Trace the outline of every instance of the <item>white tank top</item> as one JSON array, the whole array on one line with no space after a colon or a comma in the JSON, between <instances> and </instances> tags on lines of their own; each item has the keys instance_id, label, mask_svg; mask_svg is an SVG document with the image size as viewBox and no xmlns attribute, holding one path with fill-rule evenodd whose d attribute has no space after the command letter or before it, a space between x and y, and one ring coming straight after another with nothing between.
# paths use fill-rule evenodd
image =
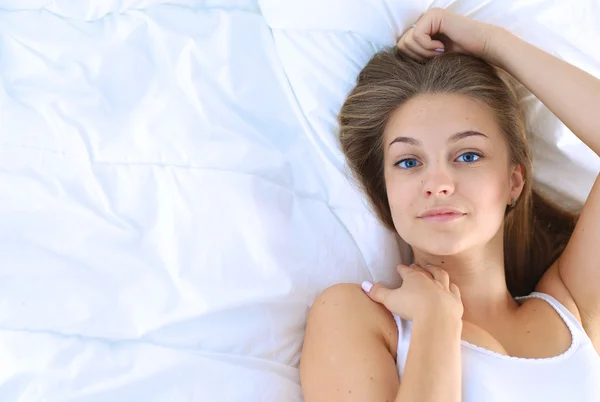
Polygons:
<instances>
[{"instance_id":1,"label":"white tank top","mask_svg":"<svg viewBox=\"0 0 600 402\"><path fill-rule=\"evenodd\" d=\"M570 348L561 355L549 358L526 358L512 357L493 352L461 340L462 357L463 402L515 402L519 401L536 402L600 402L600 359L590 339L577 319L560 303L550 295L534 291L528 296L518 297L516 300L535 297L545 300L556 310L571 332L572 342ZM401 379L404 373L411 334L411 322L394 315L399 332L396 364Z\"/></svg>"}]
</instances>

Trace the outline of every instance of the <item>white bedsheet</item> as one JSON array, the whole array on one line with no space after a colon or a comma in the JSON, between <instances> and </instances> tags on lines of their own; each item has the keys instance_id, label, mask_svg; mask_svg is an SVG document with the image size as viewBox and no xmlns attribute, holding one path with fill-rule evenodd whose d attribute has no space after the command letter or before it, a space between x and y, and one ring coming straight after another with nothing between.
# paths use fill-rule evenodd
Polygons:
<instances>
[{"instance_id":1,"label":"white bedsheet","mask_svg":"<svg viewBox=\"0 0 600 402\"><path fill-rule=\"evenodd\" d=\"M306 313L315 296L330 284L370 279L396 284L393 267L402 255L393 235L381 228L348 178L335 138L335 114L361 67L377 49L392 45L395 37L431 5L446 6L480 19L504 25L542 47L600 77L599 27L600 9L595 0L583 0L573 5L557 0L493 2L471 0L452 2L361 0L247 0L195 1L121 0L1 0L0 11L0 401L124 402L129 401L301 401L298 366ZM577 206L585 197L600 167L596 157L532 97L526 99L536 143L536 179L566 205Z\"/></svg>"}]
</instances>

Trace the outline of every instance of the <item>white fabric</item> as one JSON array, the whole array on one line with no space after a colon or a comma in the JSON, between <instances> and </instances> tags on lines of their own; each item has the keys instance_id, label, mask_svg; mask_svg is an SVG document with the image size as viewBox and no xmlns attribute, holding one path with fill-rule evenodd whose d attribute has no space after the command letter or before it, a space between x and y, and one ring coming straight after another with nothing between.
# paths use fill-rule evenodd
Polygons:
<instances>
[{"instance_id":1,"label":"white fabric","mask_svg":"<svg viewBox=\"0 0 600 402\"><path fill-rule=\"evenodd\" d=\"M547 402L595 402L600 400L600 359L590 339L581 325L571 313L559 302L550 295L534 291L528 296L518 297L519 300L535 297L546 301L553 307L567 326L571 334L572 343L565 352L553 357L543 358L522 358L503 355L461 340L462 362L462 402L504 402L508 401ZM410 342L412 323L393 314L399 330L399 338L396 363L400 379L404 375Z\"/></svg>"},{"instance_id":2,"label":"white fabric","mask_svg":"<svg viewBox=\"0 0 600 402\"><path fill-rule=\"evenodd\" d=\"M0 351L0 401L41 401L301 401L298 366L307 310L318 293L331 284L369 279L395 285L394 265L402 255L394 236L378 224L348 176L336 139L335 115L358 72L375 51L388 45L430 5L443 6L513 29L535 43L600 77L598 10L595 0L567 3L557 0L432 2L421 0L285 0L4 0L0 2ZM536 177L568 205L582 202L600 166L596 157L531 97L527 100L536 137Z\"/></svg>"}]
</instances>

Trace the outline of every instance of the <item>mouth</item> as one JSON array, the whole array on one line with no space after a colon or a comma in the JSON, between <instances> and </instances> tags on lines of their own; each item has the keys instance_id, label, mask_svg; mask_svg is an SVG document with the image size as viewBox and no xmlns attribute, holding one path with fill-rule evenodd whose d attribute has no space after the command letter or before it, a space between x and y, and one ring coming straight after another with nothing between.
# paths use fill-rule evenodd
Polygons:
<instances>
[{"instance_id":1,"label":"mouth","mask_svg":"<svg viewBox=\"0 0 600 402\"><path fill-rule=\"evenodd\" d=\"M430 222L449 222L457 220L461 218L467 214L459 211L446 209L441 210L435 210L429 211L419 217L419 219Z\"/></svg>"}]
</instances>

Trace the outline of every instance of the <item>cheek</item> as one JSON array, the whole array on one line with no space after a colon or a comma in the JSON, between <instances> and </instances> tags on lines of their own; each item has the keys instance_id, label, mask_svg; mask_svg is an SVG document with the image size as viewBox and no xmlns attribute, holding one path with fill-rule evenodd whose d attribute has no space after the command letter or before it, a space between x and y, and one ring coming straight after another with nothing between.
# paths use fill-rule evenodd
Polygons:
<instances>
[{"instance_id":1,"label":"cheek","mask_svg":"<svg viewBox=\"0 0 600 402\"><path fill-rule=\"evenodd\" d=\"M508 200L509 189L508 178L496 173L487 175L482 174L472 180L469 187L469 193L467 196L474 205L479 216L486 219L491 219L495 221L504 217L504 213Z\"/></svg>"},{"instance_id":2,"label":"cheek","mask_svg":"<svg viewBox=\"0 0 600 402\"><path fill-rule=\"evenodd\" d=\"M391 205L405 205L410 202L412 202L411 197L414 185L411 185L411 180L406 180L406 178L400 177L393 177L390 179L386 180L386 184L388 200Z\"/></svg>"},{"instance_id":3,"label":"cheek","mask_svg":"<svg viewBox=\"0 0 600 402\"><path fill-rule=\"evenodd\" d=\"M406 221L411 218L411 214L414 214L415 204L418 200L415 196L419 191L418 185L409 180L397 180L387 183L387 195L393 221L397 228L405 226Z\"/></svg>"}]
</instances>

